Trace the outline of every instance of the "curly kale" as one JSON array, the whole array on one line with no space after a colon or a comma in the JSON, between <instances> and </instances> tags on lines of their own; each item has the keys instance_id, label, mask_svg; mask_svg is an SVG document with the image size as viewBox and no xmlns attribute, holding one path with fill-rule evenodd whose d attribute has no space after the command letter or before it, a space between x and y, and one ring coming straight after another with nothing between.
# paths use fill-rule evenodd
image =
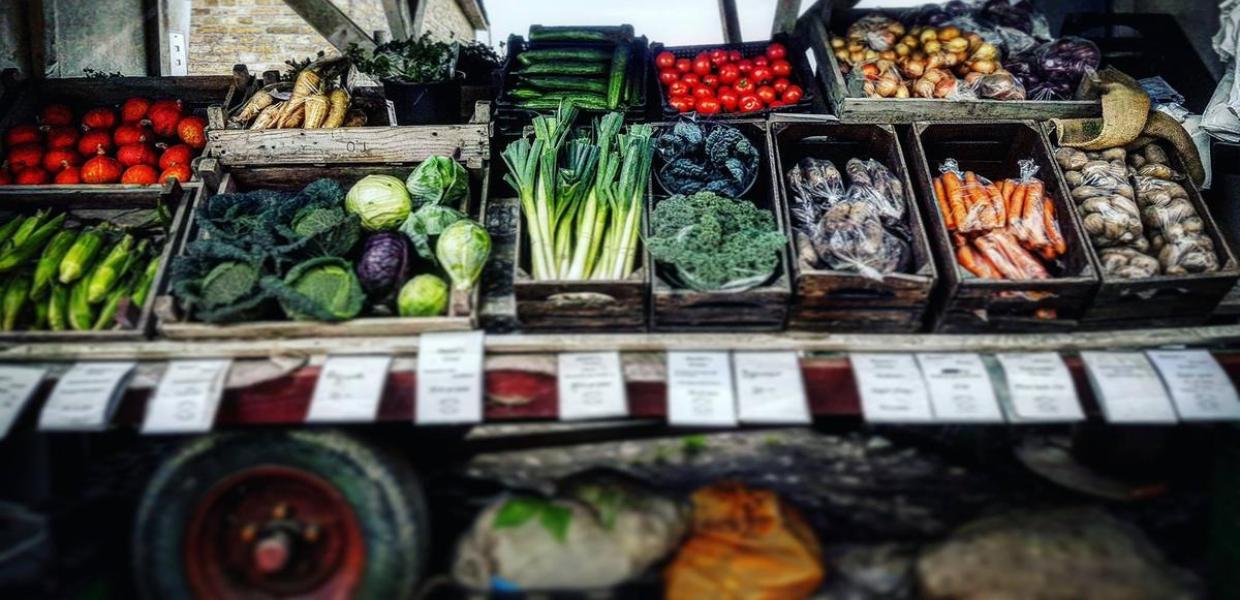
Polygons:
<instances>
[{"instance_id":1,"label":"curly kale","mask_svg":"<svg viewBox=\"0 0 1240 600\"><path fill-rule=\"evenodd\" d=\"M320 179L306 186L302 191L287 201L271 208L276 231L282 239L277 253L286 256L344 256L357 244L361 236L361 227L358 217L347 212L344 207L345 190L336 180Z\"/></svg>"},{"instance_id":2,"label":"curly kale","mask_svg":"<svg viewBox=\"0 0 1240 600\"><path fill-rule=\"evenodd\" d=\"M259 283L268 271L269 261L267 256L216 240L201 240L190 243L183 255L175 258L171 265L170 287L173 295L192 318L210 323L224 323L251 320L265 314L271 296Z\"/></svg>"},{"instance_id":3,"label":"curly kale","mask_svg":"<svg viewBox=\"0 0 1240 600\"><path fill-rule=\"evenodd\" d=\"M700 192L689 196L677 195L656 204L652 220L652 234L646 242L652 256L659 262L669 266L680 286L699 291L740 291L761 285L775 275L779 265L780 253L788 241L778 230L772 211L759 209L750 202L728 198L709 192Z\"/></svg>"},{"instance_id":4,"label":"curly kale","mask_svg":"<svg viewBox=\"0 0 1240 600\"><path fill-rule=\"evenodd\" d=\"M196 221L208 238L247 248L271 248L277 243L271 209L293 199L294 193L261 190L252 192L219 194L209 197L198 209Z\"/></svg>"},{"instance_id":5,"label":"curly kale","mask_svg":"<svg viewBox=\"0 0 1240 600\"><path fill-rule=\"evenodd\" d=\"M660 182L670 193L691 194L701 191L709 191L732 197L740 195L756 179L760 159L758 149L740 130L725 124L702 125L690 120L682 119L655 140L656 152L664 163L658 172Z\"/></svg>"}]
</instances>

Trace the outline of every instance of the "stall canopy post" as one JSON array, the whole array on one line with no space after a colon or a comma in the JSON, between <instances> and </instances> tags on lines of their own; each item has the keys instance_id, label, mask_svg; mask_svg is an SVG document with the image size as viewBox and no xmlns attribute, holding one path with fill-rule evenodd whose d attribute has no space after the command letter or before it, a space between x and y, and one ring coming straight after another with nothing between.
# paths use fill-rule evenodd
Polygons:
<instances>
[{"instance_id":1,"label":"stall canopy post","mask_svg":"<svg viewBox=\"0 0 1240 600\"><path fill-rule=\"evenodd\" d=\"M391 39L398 40L405 40L413 35L413 20L412 15L416 14L416 8L420 0L383 0L383 5L391 34Z\"/></svg>"},{"instance_id":2,"label":"stall canopy post","mask_svg":"<svg viewBox=\"0 0 1240 600\"><path fill-rule=\"evenodd\" d=\"M355 44L364 49L373 49L375 44L372 38L329 0L285 0L286 4L338 50L346 51L351 44Z\"/></svg>"},{"instance_id":3,"label":"stall canopy post","mask_svg":"<svg viewBox=\"0 0 1240 600\"><path fill-rule=\"evenodd\" d=\"M799 7L801 3L800 0L778 0L774 15L774 20L772 30L772 36L783 34L793 34L796 28Z\"/></svg>"},{"instance_id":4,"label":"stall canopy post","mask_svg":"<svg viewBox=\"0 0 1240 600\"><path fill-rule=\"evenodd\" d=\"M719 0L719 8L726 43L738 43L742 41L742 37L735 0Z\"/></svg>"}]
</instances>

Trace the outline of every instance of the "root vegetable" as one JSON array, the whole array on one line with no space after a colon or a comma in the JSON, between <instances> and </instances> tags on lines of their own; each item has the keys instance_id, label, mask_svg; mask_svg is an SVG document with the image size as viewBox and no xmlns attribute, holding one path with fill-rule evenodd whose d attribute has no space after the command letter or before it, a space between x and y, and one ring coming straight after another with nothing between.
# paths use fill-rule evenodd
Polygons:
<instances>
[{"instance_id":1,"label":"root vegetable","mask_svg":"<svg viewBox=\"0 0 1240 600\"><path fill-rule=\"evenodd\" d=\"M327 96L320 94L315 94L306 98L304 102L304 121L302 126L307 129L315 129L321 127L328 114L329 106L329 102Z\"/></svg>"},{"instance_id":2,"label":"root vegetable","mask_svg":"<svg viewBox=\"0 0 1240 600\"><path fill-rule=\"evenodd\" d=\"M241 109L239 113L233 118L234 121L243 125L248 123L254 119L266 108L275 102L275 98L264 88L256 91Z\"/></svg>"},{"instance_id":3,"label":"root vegetable","mask_svg":"<svg viewBox=\"0 0 1240 600\"><path fill-rule=\"evenodd\" d=\"M282 110L285 102L275 102L262 110L254 120L254 122L248 127L252 130L260 130L274 128L278 123L278 117Z\"/></svg>"},{"instance_id":4,"label":"root vegetable","mask_svg":"<svg viewBox=\"0 0 1240 600\"><path fill-rule=\"evenodd\" d=\"M330 109L327 117L322 126L325 128L338 128L343 124L350 104L350 99L348 94L344 89L337 88L330 93L329 97Z\"/></svg>"}]
</instances>

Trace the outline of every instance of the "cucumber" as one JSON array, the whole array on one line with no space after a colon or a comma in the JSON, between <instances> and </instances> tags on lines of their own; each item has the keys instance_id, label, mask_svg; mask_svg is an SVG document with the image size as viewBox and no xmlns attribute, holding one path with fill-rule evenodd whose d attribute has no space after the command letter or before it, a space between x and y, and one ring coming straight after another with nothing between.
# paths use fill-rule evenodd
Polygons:
<instances>
[{"instance_id":1,"label":"cucumber","mask_svg":"<svg viewBox=\"0 0 1240 600\"><path fill-rule=\"evenodd\" d=\"M559 108L561 102L571 102L580 109L599 110L608 109L608 104L606 98L600 94L594 94L579 92L557 92L543 95L541 98L517 101L517 106L532 109L554 109Z\"/></svg>"},{"instance_id":2,"label":"cucumber","mask_svg":"<svg viewBox=\"0 0 1240 600\"><path fill-rule=\"evenodd\" d=\"M524 100L541 98L545 92L526 87L515 87L508 90L508 95L511 99L518 100Z\"/></svg>"},{"instance_id":3,"label":"cucumber","mask_svg":"<svg viewBox=\"0 0 1240 600\"><path fill-rule=\"evenodd\" d=\"M546 48L544 49L528 50L517 55L517 61L523 65L529 65L533 63L548 62L603 62L611 59L612 54L611 50L594 48Z\"/></svg>"},{"instance_id":4,"label":"cucumber","mask_svg":"<svg viewBox=\"0 0 1240 600\"><path fill-rule=\"evenodd\" d=\"M626 77L629 58L631 51L628 44L617 44L614 51L611 66L610 76L607 93L608 108L616 109L622 100Z\"/></svg>"},{"instance_id":5,"label":"cucumber","mask_svg":"<svg viewBox=\"0 0 1240 600\"><path fill-rule=\"evenodd\" d=\"M601 94L607 93L608 85L606 81L599 79L593 79L581 77L559 76L530 76L522 79L522 84L531 86L545 92L568 91L580 91Z\"/></svg>"},{"instance_id":6,"label":"cucumber","mask_svg":"<svg viewBox=\"0 0 1240 600\"><path fill-rule=\"evenodd\" d=\"M534 63L515 72L519 75L602 75L607 73L610 66L608 62L592 62L588 63L572 62L559 62L557 63Z\"/></svg>"},{"instance_id":7,"label":"cucumber","mask_svg":"<svg viewBox=\"0 0 1240 600\"><path fill-rule=\"evenodd\" d=\"M529 41L568 41L585 42L626 41L632 39L634 32L632 25L605 27L555 26L545 26L531 25L529 32Z\"/></svg>"}]
</instances>

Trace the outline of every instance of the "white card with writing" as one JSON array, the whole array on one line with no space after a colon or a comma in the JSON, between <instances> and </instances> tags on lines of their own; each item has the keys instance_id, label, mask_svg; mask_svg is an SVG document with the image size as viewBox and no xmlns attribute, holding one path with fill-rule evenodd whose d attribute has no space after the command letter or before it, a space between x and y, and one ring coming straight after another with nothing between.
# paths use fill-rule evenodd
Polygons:
<instances>
[{"instance_id":1,"label":"white card with writing","mask_svg":"<svg viewBox=\"0 0 1240 600\"><path fill-rule=\"evenodd\" d=\"M5 437L29 400L41 383L46 373L45 368L8 365L0 365L0 440Z\"/></svg>"},{"instance_id":2,"label":"white card with writing","mask_svg":"<svg viewBox=\"0 0 1240 600\"><path fill-rule=\"evenodd\" d=\"M53 431L98 431L106 428L136 366L134 361L120 362L100 362L76 363L58 380L40 414L39 429Z\"/></svg>"},{"instance_id":3,"label":"white card with writing","mask_svg":"<svg viewBox=\"0 0 1240 600\"><path fill-rule=\"evenodd\" d=\"M969 353L920 353L916 356L928 391L934 417L937 422L954 423L1004 423L1005 419L995 394L991 378L980 356Z\"/></svg>"},{"instance_id":4,"label":"white card with writing","mask_svg":"<svg viewBox=\"0 0 1240 600\"><path fill-rule=\"evenodd\" d=\"M558 411L561 420L575 420L624 417L628 415L628 405L620 354L616 352L590 352L586 353L562 353L558 355L557 373Z\"/></svg>"},{"instance_id":5,"label":"white card with writing","mask_svg":"<svg viewBox=\"0 0 1240 600\"><path fill-rule=\"evenodd\" d=\"M481 422L483 417L483 385L484 331L467 331L463 332L425 333L420 336L417 368L415 424L468 424Z\"/></svg>"},{"instance_id":6,"label":"white card with writing","mask_svg":"<svg viewBox=\"0 0 1240 600\"><path fill-rule=\"evenodd\" d=\"M392 356L328 356L320 371L305 422L316 423L371 422L375 420L392 362Z\"/></svg>"},{"instance_id":7,"label":"white card with writing","mask_svg":"<svg viewBox=\"0 0 1240 600\"><path fill-rule=\"evenodd\" d=\"M770 424L806 424L812 422L798 356L795 352L774 352L748 351L732 353L732 361L736 387L738 419L743 423Z\"/></svg>"},{"instance_id":8,"label":"white card with writing","mask_svg":"<svg viewBox=\"0 0 1240 600\"><path fill-rule=\"evenodd\" d=\"M1070 372L1058 354L1051 352L1037 353L1006 353L996 355L1005 375L1011 413L1009 417L1014 422L1067 422L1084 420L1085 416L1081 408Z\"/></svg>"},{"instance_id":9,"label":"white card with writing","mask_svg":"<svg viewBox=\"0 0 1240 600\"><path fill-rule=\"evenodd\" d=\"M1140 351L1124 352L1082 352L1080 356L1086 368L1091 387L1107 421L1113 423L1154 424L1176 423L1178 419L1162 381L1146 356Z\"/></svg>"},{"instance_id":10,"label":"white card with writing","mask_svg":"<svg viewBox=\"0 0 1240 600\"><path fill-rule=\"evenodd\" d=\"M669 423L673 425L719 427L737 426L736 404L729 356L727 352L668 351L667 356L667 392L668 396L667 413Z\"/></svg>"},{"instance_id":11,"label":"white card with writing","mask_svg":"<svg viewBox=\"0 0 1240 600\"><path fill-rule=\"evenodd\" d=\"M934 421L928 393L917 362L912 354L879 353L856 353L848 355L861 399L864 418L870 422L901 423L924 423Z\"/></svg>"},{"instance_id":12,"label":"white card with writing","mask_svg":"<svg viewBox=\"0 0 1240 600\"><path fill-rule=\"evenodd\" d=\"M232 362L229 358L209 360L175 360L170 362L152 397L148 402L142 429L143 434L170 434L207 432L211 430Z\"/></svg>"},{"instance_id":13,"label":"white card with writing","mask_svg":"<svg viewBox=\"0 0 1240 600\"><path fill-rule=\"evenodd\" d=\"M1147 354L1165 383L1180 418L1185 421L1240 420L1240 399L1230 378L1211 353L1205 350L1150 350Z\"/></svg>"}]
</instances>

